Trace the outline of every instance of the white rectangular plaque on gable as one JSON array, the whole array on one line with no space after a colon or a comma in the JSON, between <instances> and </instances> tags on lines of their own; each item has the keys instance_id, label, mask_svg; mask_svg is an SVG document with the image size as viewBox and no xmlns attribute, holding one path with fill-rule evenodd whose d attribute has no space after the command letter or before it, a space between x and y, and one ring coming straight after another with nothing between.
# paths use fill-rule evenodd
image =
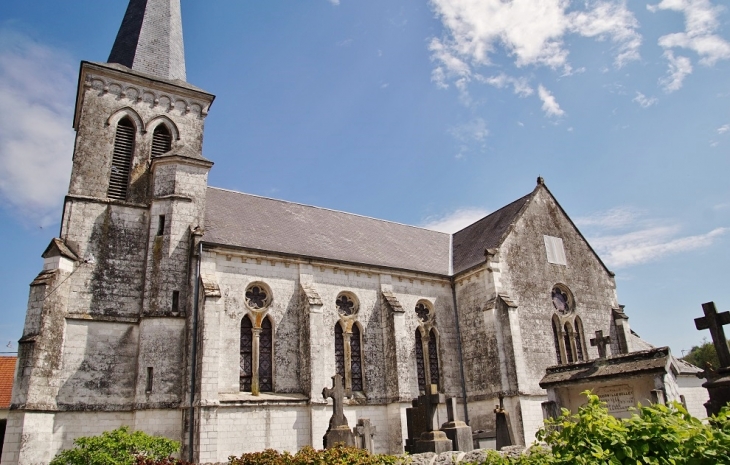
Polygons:
<instances>
[{"instance_id":1,"label":"white rectangular plaque on gable","mask_svg":"<svg viewBox=\"0 0 730 465\"><path fill-rule=\"evenodd\" d=\"M549 263L561 265L567 265L565 253L562 239L560 238L544 235L544 239L546 250L547 256L547 260Z\"/></svg>"}]
</instances>

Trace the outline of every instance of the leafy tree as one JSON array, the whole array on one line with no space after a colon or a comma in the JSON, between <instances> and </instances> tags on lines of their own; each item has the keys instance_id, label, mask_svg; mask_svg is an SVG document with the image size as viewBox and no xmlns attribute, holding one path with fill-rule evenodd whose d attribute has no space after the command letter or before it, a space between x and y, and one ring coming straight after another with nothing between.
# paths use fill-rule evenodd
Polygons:
<instances>
[{"instance_id":1,"label":"leafy tree","mask_svg":"<svg viewBox=\"0 0 730 465\"><path fill-rule=\"evenodd\" d=\"M714 372L720 367L719 359L713 343L704 339L702 344L698 346L693 346L688 354L681 359L696 366L703 369L709 369Z\"/></svg>"},{"instance_id":2,"label":"leafy tree","mask_svg":"<svg viewBox=\"0 0 730 465\"><path fill-rule=\"evenodd\" d=\"M115 430L102 433L100 436L86 437L81 437L74 440L74 448L62 451L51 461L50 465L131 465L135 464L137 456L144 456L156 460L163 459L178 451L180 447L180 443L165 438L152 436L140 431L131 433L126 425Z\"/></svg>"}]
</instances>

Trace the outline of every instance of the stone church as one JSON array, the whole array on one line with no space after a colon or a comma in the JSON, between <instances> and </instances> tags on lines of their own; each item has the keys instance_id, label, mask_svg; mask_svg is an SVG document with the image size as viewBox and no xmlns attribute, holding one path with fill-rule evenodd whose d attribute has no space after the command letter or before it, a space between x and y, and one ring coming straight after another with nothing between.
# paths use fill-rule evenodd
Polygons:
<instances>
[{"instance_id":1,"label":"stone church","mask_svg":"<svg viewBox=\"0 0 730 465\"><path fill-rule=\"evenodd\" d=\"M447 396L457 398L463 418L476 430L494 430L494 406L503 398L516 442L531 442L542 421L547 392L538 385L549 367L598 359L599 353L588 343L597 330L612 335L611 354L624 354L650 347L632 333L617 300L615 278L568 217L541 178L531 192L456 233L451 234L208 186L207 176L214 163L202 155L204 123L215 96L186 82L180 0L131 0L107 63L81 63L73 127L76 132L71 179L63 208L60 234L43 253L43 269L32 283L2 455L2 464L47 463L78 436L94 435L124 425L181 441L185 456L201 462L224 461L228 456L270 448L294 451L308 444L321 449L331 410L321 392L339 372L351 394L344 411L351 425L367 417L377 429L375 451L401 453L407 433L405 409L431 383Z\"/></svg>"}]
</instances>

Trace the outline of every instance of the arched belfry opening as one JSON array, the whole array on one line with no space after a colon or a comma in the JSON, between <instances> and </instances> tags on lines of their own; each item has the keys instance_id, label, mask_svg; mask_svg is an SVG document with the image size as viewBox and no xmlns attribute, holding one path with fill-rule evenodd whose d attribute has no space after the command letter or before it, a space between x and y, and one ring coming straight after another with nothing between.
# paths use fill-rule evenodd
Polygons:
<instances>
[{"instance_id":1,"label":"arched belfry opening","mask_svg":"<svg viewBox=\"0 0 730 465\"><path fill-rule=\"evenodd\" d=\"M117 124L114 141L114 146L109 184L107 195L110 199L126 200L129 184L129 178L134 150L135 144L135 135L136 129L132 121L129 117L123 117Z\"/></svg>"},{"instance_id":2,"label":"arched belfry opening","mask_svg":"<svg viewBox=\"0 0 730 465\"><path fill-rule=\"evenodd\" d=\"M151 153L152 158L159 156L170 151L172 143L172 135L166 124L160 124L154 129L153 133Z\"/></svg>"}]
</instances>

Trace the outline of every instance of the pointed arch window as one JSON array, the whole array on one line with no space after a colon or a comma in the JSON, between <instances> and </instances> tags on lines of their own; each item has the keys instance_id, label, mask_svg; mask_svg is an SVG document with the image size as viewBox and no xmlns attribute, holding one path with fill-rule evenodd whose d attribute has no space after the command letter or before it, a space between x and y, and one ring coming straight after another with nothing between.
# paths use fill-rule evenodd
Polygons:
<instances>
[{"instance_id":1,"label":"pointed arch window","mask_svg":"<svg viewBox=\"0 0 730 465\"><path fill-rule=\"evenodd\" d=\"M129 117L123 117L117 124L117 128L115 133L112 163L107 196L110 198L120 200L126 200L129 183L129 178L134 150L136 128Z\"/></svg>"},{"instance_id":2,"label":"pointed arch window","mask_svg":"<svg viewBox=\"0 0 730 465\"><path fill-rule=\"evenodd\" d=\"M426 393L426 381L425 368L422 336L420 330L416 328L415 337L415 342L416 362L418 385L419 392Z\"/></svg>"},{"instance_id":3,"label":"pointed arch window","mask_svg":"<svg viewBox=\"0 0 730 465\"><path fill-rule=\"evenodd\" d=\"M364 391L362 364L362 340L360 327L357 323L353 323L351 332L347 332L343 331L342 324L338 321L335 325L335 355L336 373L341 375L343 379L345 388L354 391Z\"/></svg>"},{"instance_id":4,"label":"pointed arch window","mask_svg":"<svg viewBox=\"0 0 730 465\"><path fill-rule=\"evenodd\" d=\"M153 133L151 155L154 158L170 151L172 142L172 135L166 124L159 124L155 129Z\"/></svg>"},{"instance_id":5,"label":"pointed arch window","mask_svg":"<svg viewBox=\"0 0 730 465\"><path fill-rule=\"evenodd\" d=\"M240 347L240 391L251 391L252 383L253 365L252 361L253 355L253 326L249 317L247 315L243 317L241 324Z\"/></svg>"},{"instance_id":6,"label":"pointed arch window","mask_svg":"<svg viewBox=\"0 0 730 465\"><path fill-rule=\"evenodd\" d=\"M584 335L582 321L577 315L574 322L575 331L574 332L576 352L576 360L581 362L585 360L584 348L585 346Z\"/></svg>"},{"instance_id":7,"label":"pointed arch window","mask_svg":"<svg viewBox=\"0 0 730 465\"><path fill-rule=\"evenodd\" d=\"M438 349L436 333L434 329L431 329L429 336L429 362L430 382L440 387L439 367L438 354Z\"/></svg>"},{"instance_id":8,"label":"pointed arch window","mask_svg":"<svg viewBox=\"0 0 730 465\"><path fill-rule=\"evenodd\" d=\"M570 323L565 323L563 336L564 338L564 343L566 354L567 363L574 363L575 359L573 351L572 343L572 339L573 333Z\"/></svg>"},{"instance_id":9,"label":"pointed arch window","mask_svg":"<svg viewBox=\"0 0 730 465\"><path fill-rule=\"evenodd\" d=\"M559 328L560 328L560 324L557 320L557 316L555 315L552 320L552 326L557 363L560 365L563 363L561 354L560 341L561 336Z\"/></svg>"},{"instance_id":10,"label":"pointed arch window","mask_svg":"<svg viewBox=\"0 0 730 465\"><path fill-rule=\"evenodd\" d=\"M255 328L247 314L242 320L241 325L240 350L240 381L239 385L241 391L249 391L256 395L260 392L273 392L273 327L269 316L263 318L260 328Z\"/></svg>"}]
</instances>

